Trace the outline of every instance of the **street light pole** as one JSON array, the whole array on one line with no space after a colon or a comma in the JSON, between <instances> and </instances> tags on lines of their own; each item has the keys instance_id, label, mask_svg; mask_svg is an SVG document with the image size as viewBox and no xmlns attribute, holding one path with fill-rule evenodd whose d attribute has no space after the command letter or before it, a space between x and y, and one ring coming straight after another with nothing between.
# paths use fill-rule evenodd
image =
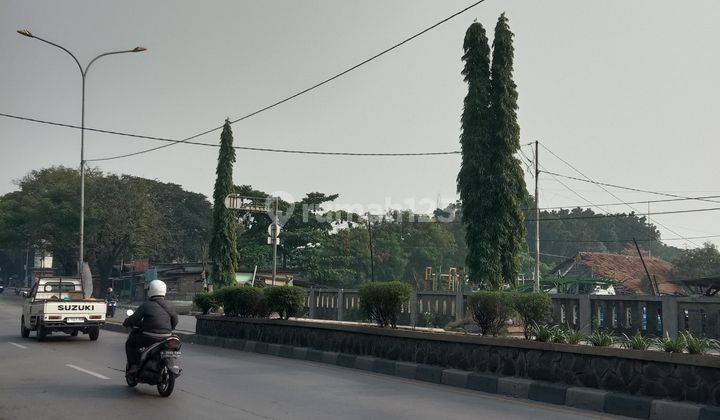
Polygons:
<instances>
[{"instance_id":1,"label":"street light pole","mask_svg":"<svg viewBox=\"0 0 720 420\"><path fill-rule=\"evenodd\" d=\"M99 59L105 56L126 53L133 53L146 51L147 49L139 46L129 50L122 50L103 53L97 56L90 61L84 69L74 54L64 47L60 45L39 37L33 34L27 29L21 29L16 32L26 37L33 38L60 49L64 51L71 56L76 63L80 72L82 81L81 130L80 172L81 178L80 215L80 233L78 273L81 273L82 268L84 261L84 224L85 202L85 170L84 147L84 142L85 100L85 96L86 76L92 64Z\"/></svg>"}]
</instances>

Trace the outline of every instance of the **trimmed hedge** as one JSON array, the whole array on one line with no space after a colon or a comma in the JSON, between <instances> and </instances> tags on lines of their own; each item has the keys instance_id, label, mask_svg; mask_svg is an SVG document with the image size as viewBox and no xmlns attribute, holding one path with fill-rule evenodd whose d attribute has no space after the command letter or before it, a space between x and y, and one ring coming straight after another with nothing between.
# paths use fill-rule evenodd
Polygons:
<instances>
[{"instance_id":1,"label":"trimmed hedge","mask_svg":"<svg viewBox=\"0 0 720 420\"><path fill-rule=\"evenodd\" d=\"M547 293L529 293L517 292L513 294L512 301L513 307L523 323L524 335L526 339L530 338L533 325L539 325L545 323L552 310L552 301L550 297Z\"/></svg>"},{"instance_id":2,"label":"trimmed hedge","mask_svg":"<svg viewBox=\"0 0 720 420\"><path fill-rule=\"evenodd\" d=\"M210 311L210 310L217 309L218 303L214 299L213 294L209 293L198 293L193 300L194 303L202 313L203 315L207 315Z\"/></svg>"},{"instance_id":3,"label":"trimmed hedge","mask_svg":"<svg viewBox=\"0 0 720 420\"><path fill-rule=\"evenodd\" d=\"M410 285L397 281L392 282L372 282L363 284L359 290L360 308L368 317L376 322L381 327L391 326L392 328L396 328L398 319L402 310L402 305L408 302L411 292Z\"/></svg>"},{"instance_id":4,"label":"trimmed hedge","mask_svg":"<svg viewBox=\"0 0 720 420\"><path fill-rule=\"evenodd\" d=\"M502 332L505 326L505 322L513 315L513 296L511 293L498 291L478 291L468 297L468 305L483 335L491 334L495 337Z\"/></svg>"},{"instance_id":5,"label":"trimmed hedge","mask_svg":"<svg viewBox=\"0 0 720 420\"><path fill-rule=\"evenodd\" d=\"M213 293L213 299L223 307L225 316L252 317L264 316L266 311L264 310L265 306L263 300L263 293L261 289L252 287L236 287L232 286L223 288Z\"/></svg>"},{"instance_id":6,"label":"trimmed hedge","mask_svg":"<svg viewBox=\"0 0 720 420\"><path fill-rule=\"evenodd\" d=\"M267 307L267 313L277 312L282 319L288 319L302 314L305 303L306 294L305 290L296 286L286 285L284 286L277 286L266 288L264 292L265 300Z\"/></svg>"}]
</instances>

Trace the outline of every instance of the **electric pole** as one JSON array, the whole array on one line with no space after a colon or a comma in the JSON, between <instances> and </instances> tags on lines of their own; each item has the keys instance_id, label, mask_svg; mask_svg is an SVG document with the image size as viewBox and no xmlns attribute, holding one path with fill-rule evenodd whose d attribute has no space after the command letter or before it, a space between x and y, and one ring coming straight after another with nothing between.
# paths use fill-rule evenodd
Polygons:
<instances>
[{"instance_id":1,"label":"electric pole","mask_svg":"<svg viewBox=\"0 0 720 420\"><path fill-rule=\"evenodd\" d=\"M276 278L277 254L277 248L279 236L278 208L278 197L275 197L275 205L273 221L272 237L273 247L273 261L272 282L272 286L275 286L276 282Z\"/></svg>"},{"instance_id":2,"label":"electric pole","mask_svg":"<svg viewBox=\"0 0 720 420\"><path fill-rule=\"evenodd\" d=\"M371 224L370 218L371 216L369 212L367 212L367 223L369 239L370 264L371 272L371 282L374 282L374 265L373 244L373 240Z\"/></svg>"},{"instance_id":3,"label":"electric pole","mask_svg":"<svg viewBox=\"0 0 720 420\"><path fill-rule=\"evenodd\" d=\"M539 143L536 139L535 144L535 157L534 161L535 165L535 224L536 231L535 240L535 262L534 283L533 292L540 292L540 222L539 199L539 166L538 155Z\"/></svg>"}]
</instances>

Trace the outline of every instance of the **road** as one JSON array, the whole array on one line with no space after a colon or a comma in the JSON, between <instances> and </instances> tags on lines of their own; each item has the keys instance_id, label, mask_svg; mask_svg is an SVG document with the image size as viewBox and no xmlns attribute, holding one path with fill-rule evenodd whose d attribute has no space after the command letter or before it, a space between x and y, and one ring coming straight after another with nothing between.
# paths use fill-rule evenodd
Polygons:
<instances>
[{"instance_id":1,"label":"road","mask_svg":"<svg viewBox=\"0 0 720 420\"><path fill-rule=\"evenodd\" d=\"M594 413L503 397L328 365L190 344L183 346L184 374L179 378L173 395L166 399L158 397L155 388L145 385L130 389L124 383L124 334L102 331L98 342L90 342L86 335L74 338L61 334L50 337L48 342L37 342L33 332L28 340L19 336L20 299L0 294L0 419L129 419L150 418L207 419L439 419L583 419L595 417Z\"/></svg>"}]
</instances>

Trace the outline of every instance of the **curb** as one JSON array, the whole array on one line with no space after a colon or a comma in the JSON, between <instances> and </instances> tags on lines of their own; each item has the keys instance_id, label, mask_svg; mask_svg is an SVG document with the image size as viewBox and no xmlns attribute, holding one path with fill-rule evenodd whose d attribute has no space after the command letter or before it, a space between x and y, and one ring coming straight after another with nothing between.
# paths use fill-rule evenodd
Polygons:
<instances>
[{"instance_id":1,"label":"curb","mask_svg":"<svg viewBox=\"0 0 720 420\"><path fill-rule=\"evenodd\" d=\"M571 387L566 385L522 378L470 372L456 369L444 369L437 366L326 351L305 347L299 347L238 339L182 333L175 333L188 343L221 347L275 356L328 364L346 368L352 368L376 373L429 382L492 394L496 394L580 409L630 417L657 420L681 419L686 420L701 420L720 419L720 407L709 406L677 401L664 400L607 391L593 388ZM129 331L120 324L106 323L102 328L123 333Z\"/></svg>"}]
</instances>

